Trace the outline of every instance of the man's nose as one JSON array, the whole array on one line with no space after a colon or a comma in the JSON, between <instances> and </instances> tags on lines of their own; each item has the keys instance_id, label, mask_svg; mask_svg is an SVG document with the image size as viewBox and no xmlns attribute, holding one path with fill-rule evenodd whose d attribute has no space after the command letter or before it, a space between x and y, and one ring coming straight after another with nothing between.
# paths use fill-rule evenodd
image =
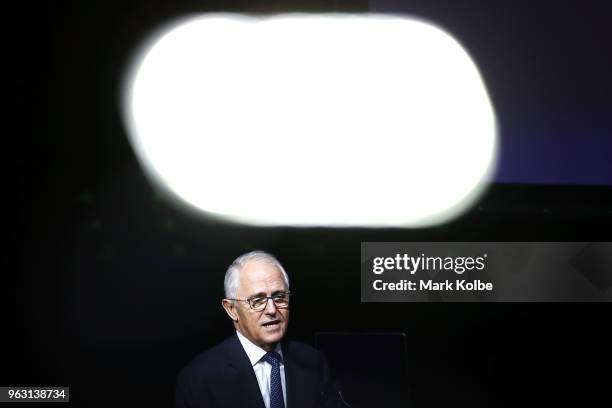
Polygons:
<instances>
[{"instance_id":1,"label":"man's nose","mask_svg":"<svg viewBox=\"0 0 612 408\"><path fill-rule=\"evenodd\" d=\"M275 314L277 310L276 304L274 303L273 299L269 298L267 300L266 306L264 310L266 314Z\"/></svg>"}]
</instances>

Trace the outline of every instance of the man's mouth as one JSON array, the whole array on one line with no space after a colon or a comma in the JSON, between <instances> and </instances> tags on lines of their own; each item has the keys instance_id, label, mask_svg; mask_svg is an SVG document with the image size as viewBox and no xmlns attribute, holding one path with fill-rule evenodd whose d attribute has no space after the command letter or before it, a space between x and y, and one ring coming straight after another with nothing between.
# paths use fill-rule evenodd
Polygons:
<instances>
[{"instance_id":1,"label":"man's mouth","mask_svg":"<svg viewBox=\"0 0 612 408\"><path fill-rule=\"evenodd\" d=\"M280 320L273 320L262 324L262 326L272 328L279 326L281 322Z\"/></svg>"}]
</instances>

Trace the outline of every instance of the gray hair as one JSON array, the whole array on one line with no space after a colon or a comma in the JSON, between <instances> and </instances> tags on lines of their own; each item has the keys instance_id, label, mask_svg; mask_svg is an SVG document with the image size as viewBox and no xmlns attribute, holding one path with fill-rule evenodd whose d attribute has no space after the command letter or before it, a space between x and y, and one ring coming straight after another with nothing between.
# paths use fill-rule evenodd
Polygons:
<instances>
[{"instance_id":1,"label":"gray hair","mask_svg":"<svg viewBox=\"0 0 612 408\"><path fill-rule=\"evenodd\" d=\"M258 261L266 263L276 267L282 272L283 277L287 290L289 290L289 279L287 274L280 262L272 255L263 251L258 250L246 253L245 253L234 260L227 270L224 280L224 286L225 296L227 299L231 299L235 298L239 284L239 273L246 264L250 261Z\"/></svg>"}]
</instances>

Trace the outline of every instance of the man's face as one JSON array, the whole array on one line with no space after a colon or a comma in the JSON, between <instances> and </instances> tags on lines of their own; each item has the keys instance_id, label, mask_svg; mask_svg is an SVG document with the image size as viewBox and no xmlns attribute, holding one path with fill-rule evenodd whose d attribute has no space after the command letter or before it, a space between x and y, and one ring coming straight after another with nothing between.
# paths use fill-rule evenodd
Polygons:
<instances>
[{"instance_id":1,"label":"man's face","mask_svg":"<svg viewBox=\"0 0 612 408\"><path fill-rule=\"evenodd\" d=\"M289 319L289 308L278 309L272 300L268 300L265 309L261 311L253 311L246 302L236 302L231 305L227 304L226 309L231 316L237 318L236 327L240 332L252 342L262 348L269 351L273 350L277 343L281 341L285 334ZM282 272L276 267L265 262L253 260L247 262L239 274L239 284L236 295L236 299L249 299L256 296L269 296L288 291L283 278Z\"/></svg>"}]
</instances>

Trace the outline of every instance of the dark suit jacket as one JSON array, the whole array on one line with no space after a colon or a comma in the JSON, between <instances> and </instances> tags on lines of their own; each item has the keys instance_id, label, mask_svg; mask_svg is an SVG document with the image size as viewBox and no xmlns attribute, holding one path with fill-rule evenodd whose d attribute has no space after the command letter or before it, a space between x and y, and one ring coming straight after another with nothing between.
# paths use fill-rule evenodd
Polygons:
<instances>
[{"instance_id":1,"label":"dark suit jacket","mask_svg":"<svg viewBox=\"0 0 612 408\"><path fill-rule=\"evenodd\" d=\"M175 403L175 408L265 408L263 398L252 366L236 334L195 358L178 374ZM296 342L283 342L282 347L285 375L287 399L287 408L314 408L336 406L331 400L333 396L328 376L327 364L323 355L310 346Z\"/></svg>"}]
</instances>

